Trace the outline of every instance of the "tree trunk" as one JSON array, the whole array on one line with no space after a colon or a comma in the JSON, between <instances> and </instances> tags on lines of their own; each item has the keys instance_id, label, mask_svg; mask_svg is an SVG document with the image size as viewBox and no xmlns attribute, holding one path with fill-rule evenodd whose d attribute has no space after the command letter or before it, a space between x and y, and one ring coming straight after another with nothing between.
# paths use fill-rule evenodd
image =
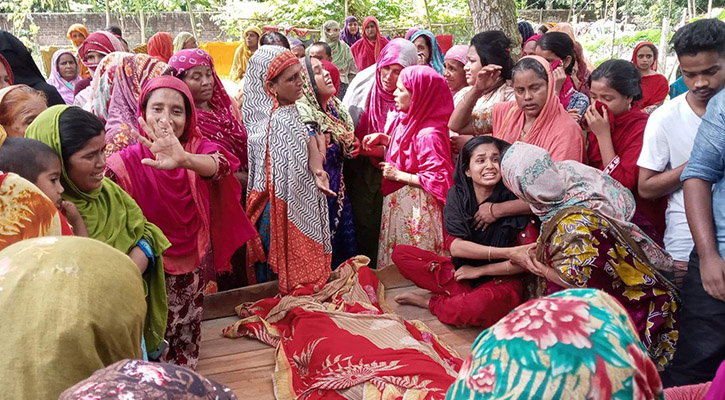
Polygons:
<instances>
[{"instance_id":1,"label":"tree trunk","mask_svg":"<svg viewBox=\"0 0 725 400\"><path fill-rule=\"evenodd\" d=\"M487 30L501 30L508 36L512 43L512 55L515 60L520 56L521 46L521 36L518 30L516 15L516 6L514 0L468 0L469 7L476 31L480 32Z\"/></svg>"},{"instance_id":2,"label":"tree trunk","mask_svg":"<svg viewBox=\"0 0 725 400\"><path fill-rule=\"evenodd\" d=\"M571 0L570 7L569 17L569 21L573 24L577 23L576 22L575 13L575 0Z\"/></svg>"},{"instance_id":3,"label":"tree trunk","mask_svg":"<svg viewBox=\"0 0 725 400\"><path fill-rule=\"evenodd\" d=\"M146 19L144 11L142 7L139 11L140 32L140 36L141 44L145 44L147 42L146 35Z\"/></svg>"},{"instance_id":4,"label":"tree trunk","mask_svg":"<svg viewBox=\"0 0 725 400\"><path fill-rule=\"evenodd\" d=\"M424 4L425 6L427 19L428 25L428 30L432 32L433 28L432 29L432 24L430 14L428 0L424 0Z\"/></svg>"},{"instance_id":5,"label":"tree trunk","mask_svg":"<svg viewBox=\"0 0 725 400\"><path fill-rule=\"evenodd\" d=\"M659 53L658 68L662 73L666 73L667 69L667 48L670 26L671 9L672 5L672 0L669 0L668 5L668 11L667 15L663 18L662 25L660 44L659 48L662 49Z\"/></svg>"},{"instance_id":6,"label":"tree trunk","mask_svg":"<svg viewBox=\"0 0 725 400\"><path fill-rule=\"evenodd\" d=\"M713 2L712 0L708 0L708 18L712 18L712 8Z\"/></svg>"},{"instance_id":7,"label":"tree trunk","mask_svg":"<svg viewBox=\"0 0 725 400\"><path fill-rule=\"evenodd\" d=\"M191 32L196 38L196 28L195 19L192 8L191 0L186 0L186 5L189 16L191 27Z\"/></svg>"},{"instance_id":8,"label":"tree trunk","mask_svg":"<svg viewBox=\"0 0 725 400\"><path fill-rule=\"evenodd\" d=\"M106 27L110 26L111 24L110 4L110 0L106 0L105 3L105 11Z\"/></svg>"},{"instance_id":9,"label":"tree trunk","mask_svg":"<svg viewBox=\"0 0 725 400\"><path fill-rule=\"evenodd\" d=\"M613 3L612 12L613 10L612 17L612 33L611 52L611 56L615 58L615 44L617 28L617 23L616 19L617 15L617 11L618 5L617 0L614 0Z\"/></svg>"}]
</instances>

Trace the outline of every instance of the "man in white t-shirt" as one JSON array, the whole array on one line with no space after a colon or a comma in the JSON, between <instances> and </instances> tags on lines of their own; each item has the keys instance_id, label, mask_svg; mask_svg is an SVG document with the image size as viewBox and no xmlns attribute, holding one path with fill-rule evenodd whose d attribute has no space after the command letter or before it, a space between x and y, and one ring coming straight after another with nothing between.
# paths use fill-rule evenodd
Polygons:
<instances>
[{"instance_id":1,"label":"man in white t-shirt","mask_svg":"<svg viewBox=\"0 0 725 400\"><path fill-rule=\"evenodd\" d=\"M664 237L665 248L673 256L677 269L676 277L679 284L684 275L694 244L685 213L684 200L680 177L689 159L697 131L709 100L725 86L725 56L720 49L696 48L688 47L679 49L675 46L684 82L689 90L686 94L663 104L650 116L645 130L642 150L637 163L640 168L638 190L641 197L647 199L655 199L669 195L669 200L666 216L666 229Z\"/></svg>"}]
</instances>

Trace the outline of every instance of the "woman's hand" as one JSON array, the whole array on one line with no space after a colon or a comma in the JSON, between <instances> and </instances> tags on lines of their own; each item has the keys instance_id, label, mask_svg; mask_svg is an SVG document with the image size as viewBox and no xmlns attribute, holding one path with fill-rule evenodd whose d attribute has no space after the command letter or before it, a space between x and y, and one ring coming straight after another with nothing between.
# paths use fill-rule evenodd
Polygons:
<instances>
[{"instance_id":1,"label":"woman's hand","mask_svg":"<svg viewBox=\"0 0 725 400\"><path fill-rule=\"evenodd\" d=\"M552 71L555 82L555 92L557 95L560 93L564 83L566 82L567 75L566 74L563 67L560 65Z\"/></svg>"},{"instance_id":2,"label":"woman's hand","mask_svg":"<svg viewBox=\"0 0 725 400\"><path fill-rule=\"evenodd\" d=\"M493 209L494 203L483 203L479 205L478 210L474 216L473 225L475 230L482 229L491 224L497 221L497 218L493 214Z\"/></svg>"},{"instance_id":3,"label":"woman's hand","mask_svg":"<svg viewBox=\"0 0 725 400\"><path fill-rule=\"evenodd\" d=\"M148 135L148 139L138 134L137 139L154 154L156 160L148 159L143 159L141 162L145 165L161 170L170 170L178 168L187 168L189 155L184 149L179 140L174 134L172 129L168 121L162 120L152 127L145 121L143 117L139 117L138 121L141 128Z\"/></svg>"},{"instance_id":4,"label":"woman's hand","mask_svg":"<svg viewBox=\"0 0 725 400\"><path fill-rule=\"evenodd\" d=\"M585 118L590 130L598 137L607 137L611 136L611 128L608 113L600 114L596 107L590 107L585 114Z\"/></svg>"},{"instance_id":5,"label":"woman's hand","mask_svg":"<svg viewBox=\"0 0 725 400\"><path fill-rule=\"evenodd\" d=\"M581 110L574 108L576 109L567 110L567 112L572 119L578 124L581 122L582 117L580 113L578 112Z\"/></svg>"},{"instance_id":6,"label":"woman's hand","mask_svg":"<svg viewBox=\"0 0 725 400\"><path fill-rule=\"evenodd\" d=\"M350 155L351 158L357 158L360 153L361 149L361 144L358 138L356 137L355 136Z\"/></svg>"},{"instance_id":7,"label":"woman's hand","mask_svg":"<svg viewBox=\"0 0 725 400\"><path fill-rule=\"evenodd\" d=\"M365 136L362 143L363 148L368 151L372 149L372 147L381 145L384 146L388 146L390 137L383 133L373 133Z\"/></svg>"},{"instance_id":8,"label":"woman's hand","mask_svg":"<svg viewBox=\"0 0 725 400\"><path fill-rule=\"evenodd\" d=\"M475 136L469 135L457 135L450 138L451 142L452 151L456 154L460 152L463 146L470 140Z\"/></svg>"},{"instance_id":9,"label":"woman's hand","mask_svg":"<svg viewBox=\"0 0 725 400\"><path fill-rule=\"evenodd\" d=\"M499 79L501 75L502 67L498 65L488 64L481 69L476 76L476 80L473 86L473 90L480 95L484 93L489 89L494 86Z\"/></svg>"},{"instance_id":10,"label":"woman's hand","mask_svg":"<svg viewBox=\"0 0 725 400\"><path fill-rule=\"evenodd\" d=\"M476 279L484 275L484 268L479 267L475 267L468 265L463 265L455 271L454 276L455 281L467 280Z\"/></svg>"},{"instance_id":11,"label":"woman's hand","mask_svg":"<svg viewBox=\"0 0 725 400\"><path fill-rule=\"evenodd\" d=\"M385 162L381 162L379 165L382 170L384 178L393 181L398 182L402 181L402 175L403 173L390 163Z\"/></svg>"},{"instance_id":12,"label":"woman's hand","mask_svg":"<svg viewBox=\"0 0 725 400\"><path fill-rule=\"evenodd\" d=\"M507 250L509 260L513 263L537 275L543 273L542 266L544 265L536 261L536 243L531 243L531 244L512 247Z\"/></svg>"},{"instance_id":13,"label":"woman's hand","mask_svg":"<svg viewBox=\"0 0 725 400\"><path fill-rule=\"evenodd\" d=\"M338 195L330 189L329 182L329 175L322 169L314 171L314 182L319 191L329 197L335 197Z\"/></svg>"}]
</instances>

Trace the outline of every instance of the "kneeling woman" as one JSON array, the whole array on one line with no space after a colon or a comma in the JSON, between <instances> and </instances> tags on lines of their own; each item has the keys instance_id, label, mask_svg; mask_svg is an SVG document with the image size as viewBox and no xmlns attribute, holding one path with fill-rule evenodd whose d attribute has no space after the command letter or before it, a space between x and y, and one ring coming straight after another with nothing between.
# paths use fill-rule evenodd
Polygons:
<instances>
[{"instance_id":1,"label":"kneeling woman","mask_svg":"<svg viewBox=\"0 0 725 400\"><path fill-rule=\"evenodd\" d=\"M397 113L393 115L386 133L373 133L364 138L363 145L368 148L379 145L387 146L385 161L380 164L383 170L382 193L384 197L378 256L378 268L382 269L393 265L391 254L396 245L409 244L440 254L444 249L444 235L442 221L442 211L447 191L451 187L453 170L447 120L453 110L453 102L451 93L444 78L434 70L426 66L414 66L403 69L398 80L395 98Z\"/></svg>"},{"instance_id":2,"label":"kneeling woman","mask_svg":"<svg viewBox=\"0 0 725 400\"><path fill-rule=\"evenodd\" d=\"M491 204L517 199L501 182L500 159L509 143L488 136L477 136L464 145L454 176L454 186L449 190L444 211L445 230L455 238L451 244L451 258L411 246L401 245L394 249L392 258L402 275L419 286L432 292L433 296L429 300L417 294L407 293L395 298L400 303L427 307L443 322L449 324L489 327L521 303L523 288L520 276L513 276L526 270L518 264L528 262L527 251L531 246L510 247L535 242L538 235L533 224L527 224L531 218L524 216L502 218L478 230L474 217L481 203L487 202Z\"/></svg>"},{"instance_id":3,"label":"kneeling woman","mask_svg":"<svg viewBox=\"0 0 725 400\"><path fill-rule=\"evenodd\" d=\"M150 80L144 87L139 98L139 142L109 157L107 174L134 198L149 220L159 226L172 244L164 256L164 264L169 305L168 326L165 339L169 342L169 351L162 356L162 361L195 368L198 362L205 271L225 272L231 270L230 259L235 250L256 234L240 205L241 187L231 173L239 167L237 159L223 148L202 137L197 125L197 118L192 95L184 82L172 76L162 76Z\"/></svg>"},{"instance_id":4,"label":"kneeling woman","mask_svg":"<svg viewBox=\"0 0 725 400\"><path fill-rule=\"evenodd\" d=\"M601 289L616 298L628 311L650 356L658 366L663 367L672 357L678 336L677 319L680 301L675 288L657 270L672 270L672 260L668 254L634 224L630 222L635 210L635 202L631 193L612 177L594 168L572 161L554 162L544 149L524 143L516 143L505 154L502 161L502 172L505 185L518 197L528 203L532 210L543 221L537 247L537 259L531 272L545 278L544 294L550 294L572 286Z\"/></svg>"}]
</instances>

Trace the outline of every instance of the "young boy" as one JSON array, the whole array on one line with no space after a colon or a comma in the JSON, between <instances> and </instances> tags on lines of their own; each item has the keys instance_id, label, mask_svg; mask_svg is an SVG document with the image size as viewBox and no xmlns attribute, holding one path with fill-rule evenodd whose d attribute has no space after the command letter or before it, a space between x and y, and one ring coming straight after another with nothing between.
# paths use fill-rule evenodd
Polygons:
<instances>
[{"instance_id":1,"label":"young boy","mask_svg":"<svg viewBox=\"0 0 725 400\"><path fill-rule=\"evenodd\" d=\"M721 91L725 83L725 23L715 19L705 19L686 25L674 35L673 42L689 92L665 104L651 116L645 134L645 145L638 163L641 167L639 186L640 194L652 198L670 194L665 242L667 249L680 264L689 258L681 297L682 305L679 321L679 337L674 358L662 375L665 387L696 384L712 380L718 367L725 357L725 233L725 126L725 91ZM684 255L694 244L695 249L688 258ZM680 189L680 179L684 189Z\"/></svg>"},{"instance_id":2,"label":"young boy","mask_svg":"<svg viewBox=\"0 0 725 400\"><path fill-rule=\"evenodd\" d=\"M640 196L646 199L656 199L669 195L664 241L666 250L672 255L677 269L676 278L679 287L694 245L685 214L684 199L680 177L688 161L701 119L711 98L717 94L725 85L725 23L716 19L704 19L685 26L674 35L673 42L680 64L683 80L689 91L684 96L680 96L664 104L650 116L645 130L642 150L637 164L640 168L638 189Z\"/></svg>"},{"instance_id":3,"label":"young boy","mask_svg":"<svg viewBox=\"0 0 725 400\"><path fill-rule=\"evenodd\" d=\"M71 202L63 200L61 196L64 190L60 182L62 171L61 161L55 152L47 145L37 140L24 138L7 138L0 149L0 171L14 173L33 183L57 206L61 213L72 227L76 236L88 236L85 224L76 206Z\"/></svg>"}]
</instances>

